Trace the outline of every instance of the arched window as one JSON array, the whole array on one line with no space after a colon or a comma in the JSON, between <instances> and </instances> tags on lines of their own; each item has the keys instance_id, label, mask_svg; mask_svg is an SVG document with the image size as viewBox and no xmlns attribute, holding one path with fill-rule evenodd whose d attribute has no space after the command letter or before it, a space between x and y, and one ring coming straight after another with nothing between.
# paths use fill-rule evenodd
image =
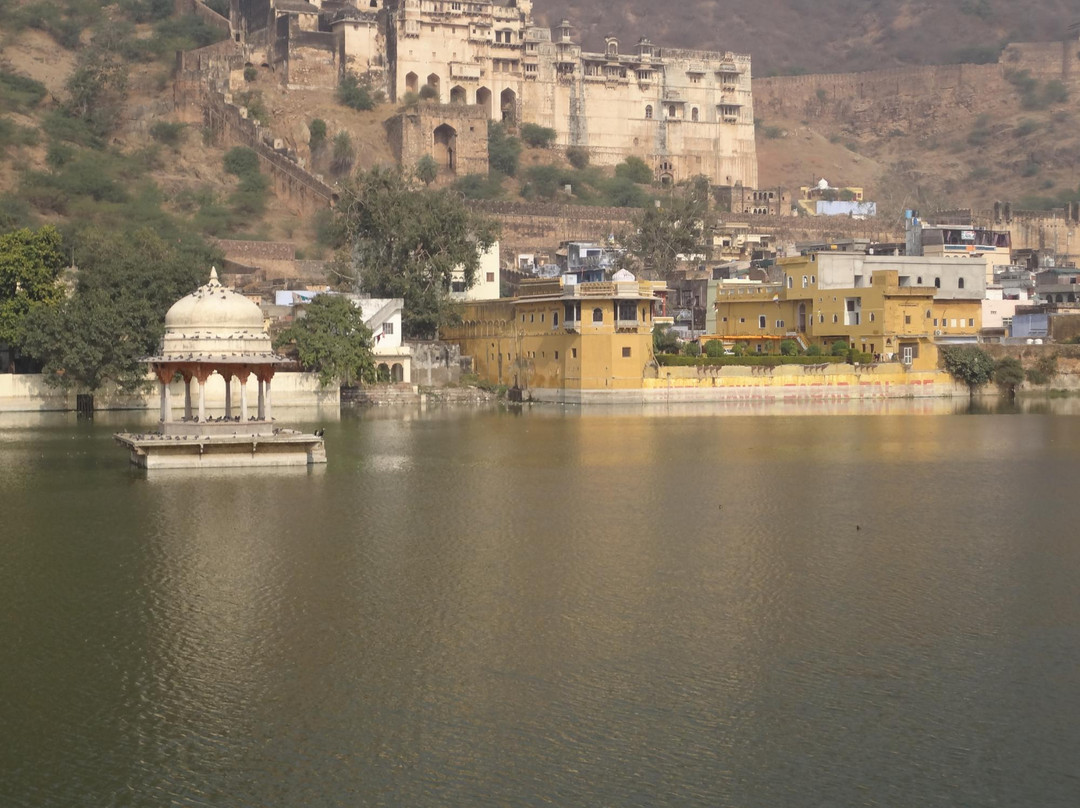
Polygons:
<instances>
[{"instance_id":1,"label":"arched window","mask_svg":"<svg viewBox=\"0 0 1080 808\"><path fill-rule=\"evenodd\" d=\"M793 279L790 275L787 278L787 285L788 289L793 288Z\"/></svg>"},{"instance_id":2,"label":"arched window","mask_svg":"<svg viewBox=\"0 0 1080 808\"><path fill-rule=\"evenodd\" d=\"M653 116L653 107L650 105L646 105L645 110L645 118L650 120Z\"/></svg>"},{"instance_id":3,"label":"arched window","mask_svg":"<svg viewBox=\"0 0 1080 808\"><path fill-rule=\"evenodd\" d=\"M699 111L697 107L692 107L692 121L696 122L699 121Z\"/></svg>"},{"instance_id":4,"label":"arched window","mask_svg":"<svg viewBox=\"0 0 1080 808\"><path fill-rule=\"evenodd\" d=\"M603 313L601 308L594 308L593 310L592 319L594 323L603 322Z\"/></svg>"},{"instance_id":5,"label":"arched window","mask_svg":"<svg viewBox=\"0 0 1080 808\"><path fill-rule=\"evenodd\" d=\"M834 314L832 318L832 322L835 323L839 322L838 321L838 315Z\"/></svg>"},{"instance_id":6,"label":"arched window","mask_svg":"<svg viewBox=\"0 0 1080 808\"><path fill-rule=\"evenodd\" d=\"M802 276L802 288L807 288L808 286L808 279L806 275Z\"/></svg>"},{"instance_id":7,"label":"arched window","mask_svg":"<svg viewBox=\"0 0 1080 808\"><path fill-rule=\"evenodd\" d=\"M958 278L958 288L960 289L964 289L965 287L965 282L963 277Z\"/></svg>"},{"instance_id":8,"label":"arched window","mask_svg":"<svg viewBox=\"0 0 1080 808\"><path fill-rule=\"evenodd\" d=\"M668 118L676 118L676 107L673 105L669 105L668 112Z\"/></svg>"}]
</instances>

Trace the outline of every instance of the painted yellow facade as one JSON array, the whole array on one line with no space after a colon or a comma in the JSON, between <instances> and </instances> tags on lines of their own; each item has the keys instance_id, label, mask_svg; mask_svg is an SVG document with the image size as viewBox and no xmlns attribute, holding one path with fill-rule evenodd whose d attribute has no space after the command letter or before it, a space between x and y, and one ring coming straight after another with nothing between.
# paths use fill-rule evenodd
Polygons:
<instances>
[{"instance_id":1,"label":"painted yellow facade","mask_svg":"<svg viewBox=\"0 0 1080 808\"><path fill-rule=\"evenodd\" d=\"M828 349L835 341L846 341L854 350L901 362L915 369L932 369L938 365L938 343L974 339L981 328L981 296L938 298L939 289L931 285L911 285L910 276L897 269L867 267L868 273L855 275L851 286L821 283L817 255L780 260L786 275L780 283L717 289L716 302L716 333L728 346L743 342L751 352L774 353L780 340L793 339L805 347L815 343Z\"/></svg>"},{"instance_id":2,"label":"painted yellow facade","mask_svg":"<svg viewBox=\"0 0 1080 808\"><path fill-rule=\"evenodd\" d=\"M460 345L463 354L473 357L475 372L483 379L528 390L599 391L641 389L647 371L655 372L651 333L660 297L667 287L662 281L612 281L564 285L560 279L523 281L517 298L462 303L458 308L462 323L441 329L440 338Z\"/></svg>"}]
</instances>

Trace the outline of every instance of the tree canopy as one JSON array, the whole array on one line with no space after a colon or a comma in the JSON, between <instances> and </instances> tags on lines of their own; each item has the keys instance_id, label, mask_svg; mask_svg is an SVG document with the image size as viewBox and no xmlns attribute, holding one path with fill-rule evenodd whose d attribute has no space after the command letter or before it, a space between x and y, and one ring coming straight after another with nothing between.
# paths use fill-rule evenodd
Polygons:
<instances>
[{"instance_id":1,"label":"tree canopy","mask_svg":"<svg viewBox=\"0 0 1080 808\"><path fill-rule=\"evenodd\" d=\"M679 255L686 256L709 253L707 239L711 229L708 180L698 176L676 189L657 206L646 207L635 218L633 231L623 236L621 240L627 251L623 261L632 269L654 273L662 278L667 278L676 269Z\"/></svg>"},{"instance_id":2,"label":"tree canopy","mask_svg":"<svg viewBox=\"0 0 1080 808\"><path fill-rule=\"evenodd\" d=\"M415 187L399 169L375 169L352 178L343 188L337 208L351 247L346 280L356 289L377 297L404 298L403 331L407 338L434 338L439 325L449 321L451 315L449 294L455 269L461 271L466 288L474 285L481 252L491 248L498 236L498 223L469 211L454 192Z\"/></svg>"},{"instance_id":3,"label":"tree canopy","mask_svg":"<svg viewBox=\"0 0 1080 808\"><path fill-rule=\"evenodd\" d=\"M305 314L275 339L275 348L295 343L298 358L305 369L318 373L321 385L325 387L335 381L349 387L359 380L374 381L375 369L372 353L372 333L364 322L361 310L347 298L340 295L322 294L316 296L306 308Z\"/></svg>"},{"instance_id":4,"label":"tree canopy","mask_svg":"<svg viewBox=\"0 0 1080 808\"><path fill-rule=\"evenodd\" d=\"M995 366L994 360L985 350L973 345L951 346L942 349L945 370L958 380L967 384L972 395L977 388L986 384L992 379Z\"/></svg>"},{"instance_id":5,"label":"tree canopy","mask_svg":"<svg viewBox=\"0 0 1080 808\"><path fill-rule=\"evenodd\" d=\"M25 353L42 362L47 383L92 392L114 383L127 392L142 385L146 369L137 360L156 351L164 330L164 316L171 304L204 282L215 254L200 240L182 235L166 240L148 227L131 232L85 229L72 240L79 269L75 293L55 307L37 307L26 316L22 347Z\"/></svg>"},{"instance_id":6,"label":"tree canopy","mask_svg":"<svg viewBox=\"0 0 1080 808\"><path fill-rule=\"evenodd\" d=\"M50 307L58 305L65 294L58 280L64 265L60 234L53 226L45 226L36 231L24 228L0 236L0 342L19 347L22 341L24 320L33 309L40 306Z\"/></svg>"}]
</instances>

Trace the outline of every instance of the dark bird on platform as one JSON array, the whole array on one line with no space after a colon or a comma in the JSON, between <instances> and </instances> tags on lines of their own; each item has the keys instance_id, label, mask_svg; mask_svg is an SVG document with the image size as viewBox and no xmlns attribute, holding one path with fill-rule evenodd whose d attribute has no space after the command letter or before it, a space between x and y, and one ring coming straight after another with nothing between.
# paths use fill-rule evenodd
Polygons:
<instances>
[{"instance_id":1,"label":"dark bird on platform","mask_svg":"<svg viewBox=\"0 0 1080 808\"><path fill-rule=\"evenodd\" d=\"M323 437L324 433L324 428L319 428L313 433L317 437Z\"/></svg>"}]
</instances>

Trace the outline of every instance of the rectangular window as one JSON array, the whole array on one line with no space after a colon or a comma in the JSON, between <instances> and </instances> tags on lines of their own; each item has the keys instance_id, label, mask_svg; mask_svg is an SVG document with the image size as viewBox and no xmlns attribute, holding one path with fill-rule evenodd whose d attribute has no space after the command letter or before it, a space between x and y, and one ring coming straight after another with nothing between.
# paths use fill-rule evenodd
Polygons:
<instances>
[{"instance_id":1,"label":"rectangular window","mask_svg":"<svg viewBox=\"0 0 1080 808\"><path fill-rule=\"evenodd\" d=\"M394 334L394 322L383 323L383 334Z\"/></svg>"},{"instance_id":2,"label":"rectangular window","mask_svg":"<svg viewBox=\"0 0 1080 808\"><path fill-rule=\"evenodd\" d=\"M553 313L553 327L557 327L559 324L559 315L557 311Z\"/></svg>"},{"instance_id":3,"label":"rectangular window","mask_svg":"<svg viewBox=\"0 0 1080 808\"><path fill-rule=\"evenodd\" d=\"M541 323L545 322L545 315L543 312L541 315Z\"/></svg>"},{"instance_id":4,"label":"rectangular window","mask_svg":"<svg viewBox=\"0 0 1080 808\"><path fill-rule=\"evenodd\" d=\"M495 280L495 272L486 272L486 283L493 283Z\"/></svg>"},{"instance_id":5,"label":"rectangular window","mask_svg":"<svg viewBox=\"0 0 1080 808\"><path fill-rule=\"evenodd\" d=\"M622 358L629 358L631 355L631 347L622 347Z\"/></svg>"},{"instance_id":6,"label":"rectangular window","mask_svg":"<svg viewBox=\"0 0 1080 808\"><path fill-rule=\"evenodd\" d=\"M911 316L906 314L905 315L904 317L905 325L910 325L911 323Z\"/></svg>"},{"instance_id":7,"label":"rectangular window","mask_svg":"<svg viewBox=\"0 0 1080 808\"><path fill-rule=\"evenodd\" d=\"M934 318L933 321L933 326L936 327L937 327L939 323L937 318Z\"/></svg>"},{"instance_id":8,"label":"rectangular window","mask_svg":"<svg viewBox=\"0 0 1080 808\"><path fill-rule=\"evenodd\" d=\"M576 348L572 348L572 358L577 358L577 350Z\"/></svg>"},{"instance_id":9,"label":"rectangular window","mask_svg":"<svg viewBox=\"0 0 1080 808\"><path fill-rule=\"evenodd\" d=\"M559 353L560 352L556 351L554 353L554 359L558 360L559 358Z\"/></svg>"},{"instance_id":10,"label":"rectangular window","mask_svg":"<svg viewBox=\"0 0 1080 808\"><path fill-rule=\"evenodd\" d=\"M739 322L741 323L745 323L745 317L740 317Z\"/></svg>"},{"instance_id":11,"label":"rectangular window","mask_svg":"<svg viewBox=\"0 0 1080 808\"><path fill-rule=\"evenodd\" d=\"M766 315L759 315L758 322L758 327L762 329L766 328Z\"/></svg>"},{"instance_id":12,"label":"rectangular window","mask_svg":"<svg viewBox=\"0 0 1080 808\"><path fill-rule=\"evenodd\" d=\"M974 320L973 318L969 318L968 322L968 326L971 327L975 326L974 325Z\"/></svg>"}]
</instances>

